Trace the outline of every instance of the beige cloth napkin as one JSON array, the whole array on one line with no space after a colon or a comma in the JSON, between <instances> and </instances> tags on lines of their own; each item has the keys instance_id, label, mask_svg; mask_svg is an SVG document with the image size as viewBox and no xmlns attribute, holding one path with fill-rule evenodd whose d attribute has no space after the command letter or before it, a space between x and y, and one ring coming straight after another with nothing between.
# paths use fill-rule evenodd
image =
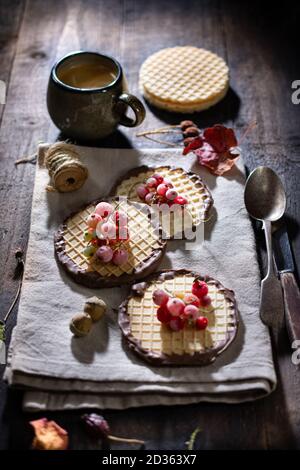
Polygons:
<instances>
[{"instance_id":1,"label":"beige cloth napkin","mask_svg":"<svg viewBox=\"0 0 300 470\"><path fill-rule=\"evenodd\" d=\"M77 148L89 170L89 179L81 189L72 193L63 194L46 192L48 174L42 163L46 145L39 146L39 162L37 166L32 207L31 225L24 281L21 295L17 325L13 337L6 377L10 384L25 387L24 408L28 410L51 409L68 409L82 407L121 408L158 404L170 405L206 401L220 401L232 403L255 399L270 393L277 386L268 331L260 321L258 313L260 282L253 231L243 204L244 177L242 161L227 177L215 177L196 164L193 156L183 157L180 150L136 150L102 149L82 147ZM90 290L74 283L59 269L53 255L53 232L65 217L85 203L107 193L117 177L129 169L143 164L154 165L169 164L191 169L202 176L211 190L215 201L214 216L205 226L205 241L195 250L186 250L184 241L171 241L160 268L189 268L214 277L236 292L240 314L240 327L236 340L213 364L206 367L151 367L125 348L114 311L127 294L128 287L97 290ZM74 339L69 330L69 321L73 314L81 311L86 298L94 294L104 298L110 308L105 319L96 324L87 338Z\"/></svg>"}]
</instances>

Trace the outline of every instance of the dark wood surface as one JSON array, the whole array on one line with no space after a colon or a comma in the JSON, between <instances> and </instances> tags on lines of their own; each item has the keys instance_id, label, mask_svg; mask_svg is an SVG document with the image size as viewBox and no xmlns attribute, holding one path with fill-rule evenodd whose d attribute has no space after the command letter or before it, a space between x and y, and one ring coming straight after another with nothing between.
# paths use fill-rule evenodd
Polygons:
<instances>
[{"instance_id":1,"label":"dark wood surface","mask_svg":"<svg viewBox=\"0 0 300 470\"><path fill-rule=\"evenodd\" d=\"M261 9L261 2L178 0L134 0L80 1L0 0L0 78L8 85L6 105L0 107L0 150L1 166L0 195L1 244L0 263L0 284L1 316L5 313L14 295L17 283L13 278L15 249L19 246L26 249L30 219L30 211L34 174L34 164L15 166L14 161L22 156L33 154L39 141L55 141L59 136L47 113L45 95L50 69L55 60L71 50L82 49L98 50L116 57L123 64L132 93L138 94L138 71L142 62L150 53L167 46L191 44L208 48L218 53L227 60L231 71L231 88L226 98L214 108L193 117L201 127L220 122L234 127L239 134L256 118L258 125L243 144L244 158L249 169L262 164L270 166L278 172L284 183L287 194L287 224L296 260L300 260L299 211L300 142L299 131L300 106L291 103L291 82L300 78L298 52L295 47L300 9L288 1L276 3L264 14ZM274 352L279 383L277 390L268 398L252 403L233 406L210 404L165 408L155 407L122 411L106 411L105 415L116 433L146 439L148 449L183 449L190 432L198 425L202 429L197 446L203 449L300 448L300 371L291 361L291 349L285 332ZM5 384L1 383L0 409L1 427L0 436L1 448L28 448L31 437L27 423L32 416L21 412L21 391L8 391ZM79 412L47 413L69 431L72 449L97 448L80 429ZM153 144L135 137L136 130L120 129L118 133L98 145L115 147L148 146ZM147 118L141 129L152 128L163 123L179 123L180 116L158 111L147 106ZM264 268L264 246L259 231L257 235L259 261ZM8 324L9 332L15 323L17 308Z\"/></svg>"}]
</instances>

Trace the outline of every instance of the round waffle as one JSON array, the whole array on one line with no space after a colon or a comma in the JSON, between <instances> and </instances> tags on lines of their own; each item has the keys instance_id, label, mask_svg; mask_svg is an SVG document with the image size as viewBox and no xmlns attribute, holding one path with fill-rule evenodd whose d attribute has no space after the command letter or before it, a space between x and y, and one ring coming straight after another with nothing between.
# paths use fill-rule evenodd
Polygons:
<instances>
[{"instance_id":1,"label":"round waffle","mask_svg":"<svg viewBox=\"0 0 300 470\"><path fill-rule=\"evenodd\" d=\"M224 60L216 54L204 49L190 46L182 46L163 49L149 56L142 65L140 71L140 88L146 99L154 105L160 108L175 112L188 113L204 110L214 105L224 97L229 87L229 70Z\"/></svg>"},{"instance_id":2,"label":"round waffle","mask_svg":"<svg viewBox=\"0 0 300 470\"><path fill-rule=\"evenodd\" d=\"M167 217L161 217L160 221L164 232L167 238L179 237L179 233L183 230L187 231L196 227L201 223L206 221L210 218L213 201L212 196L208 188L199 176L191 172L187 172L181 168L174 168L170 166L163 166L152 168L146 166L142 166L130 170L116 182L110 193L111 195L126 196L131 200L142 202L136 193L136 188L154 173L158 173L165 178L171 181L178 193L188 199L188 203L184 214L178 213L178 217L172 215L172 220Z\"/></svg>"},{"instance_id":3,"label":"round waffle","mask_svg":"<svg viewBox=\"0 0 300 470\"><path fill-rule=\"evenodd\" d=\"M152 294L157 289L165 289L169 292L174 294L191 292L192 284L195 278L200 275L183 269L181 270L165 271L153 274L146 282L142 282L133 286L130 296L122 303L119 309L119 325L131 349L145 360L156 365L206 365L214 361L230 344L236 336L238 324L238 314L234 292L226 288L218 281L208 276L201 277L208 285L209 290L208 294L212 300L211 308L207 309L205 315L208 319L208 327L204 330L198 330L193 326L185 326L183 330L174 332L158 321L156 314L157 306L153 303Z\"/></svg>"},{"instance_id":4,"label":"round waffle","mask_svg":"<svg viewBox=\"0 0 300 470\"><path fill-rule=\"evenodd\" d=\"M153 224L150 208L146 205L115 198L106 200L115 206L119 210L127 214L127 221L129 236L129 241L125 243L129 254L128 262L118 267L112 263L102 263L95 255L89 259L83 255L83 251L86 246L84 239L84 232L87 228L86 218L94 212L95 206L104 199L98 200L91 203L65 220L56 233L54 239L56 257L68 274L78 283L92 288L116 286L142 279L156 269L165 251L166 241L162 239L161 226Z\"/></svg>"}]
</instances>

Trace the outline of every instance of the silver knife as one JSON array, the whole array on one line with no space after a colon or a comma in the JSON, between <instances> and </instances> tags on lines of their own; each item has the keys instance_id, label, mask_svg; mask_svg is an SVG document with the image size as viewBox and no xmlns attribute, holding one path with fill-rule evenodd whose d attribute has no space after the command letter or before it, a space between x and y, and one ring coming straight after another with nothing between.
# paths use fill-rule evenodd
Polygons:
<instances>
[{"instance_id":1,"label":"silver knife","mask_svg":"<svg viewBox=\"0 0 300 470\"><path fill-rule=\"evenodd\" d=\"M297 340L300 340L300 293L294 274L295 269L292 252L285 223L273 233L273 249L275 262L280 278L283 290L284 297L285 317L286 325L291 345Z\"/></svg>"}]
</instances>

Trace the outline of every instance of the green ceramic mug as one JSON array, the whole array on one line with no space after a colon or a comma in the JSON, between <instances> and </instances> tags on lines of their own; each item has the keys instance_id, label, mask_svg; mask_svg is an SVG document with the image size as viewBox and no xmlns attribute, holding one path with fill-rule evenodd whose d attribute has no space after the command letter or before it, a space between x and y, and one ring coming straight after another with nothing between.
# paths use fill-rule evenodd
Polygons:
<instances>
[{"instance_id":1,"label":"green ceramic mug","mask_svg":"<svg viewBox=\"0 0 300 470\"><path fill-rule=\"evenodd\" d=\"M145 117L145 108L140 100L127 92L127 85L122 68L116 60L108 56L95 52L78 51L69 54L58 61L52 68L48 86L47 103L49 114L55 125L68 137L81 140L95 140L105 137L114 132L119 124L128 127L134 127L140 125ZM125 114L129 106L135 115L133 120Z\"/></svg>"}]
</instances>

